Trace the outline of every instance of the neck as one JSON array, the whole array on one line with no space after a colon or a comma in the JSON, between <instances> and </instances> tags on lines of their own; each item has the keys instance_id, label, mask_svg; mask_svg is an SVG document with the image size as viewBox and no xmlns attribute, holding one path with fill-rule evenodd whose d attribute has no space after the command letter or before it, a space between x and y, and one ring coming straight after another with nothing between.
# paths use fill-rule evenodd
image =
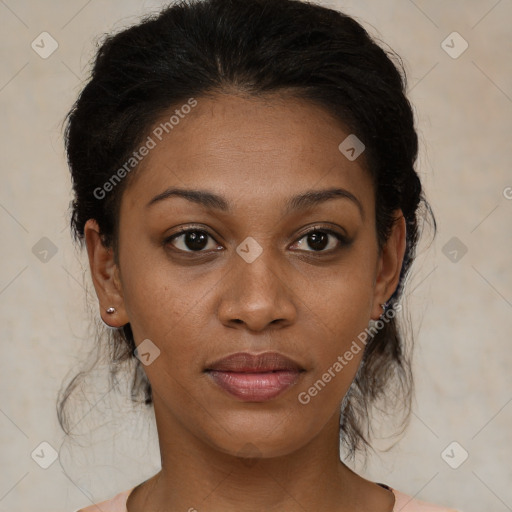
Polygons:
<instances>
[{"instance_id":1,"label":"neck","mask_svg":"<svg viewBox=\"0 0 512 512\"><path fill-rule=\"evenodd\" d=\"M272 456L264 456L257 447L247 443L243 449L234 454L219 450L209 439L203 439L197 434L184 429L155 396L155 412L161 453L162 467L161 471L144 483L130 496L127 505L129 511L150 510L169 512L177 510L237 512L242 509L247 512L268 511L304 512L304 510L328 510L346 512L361 508L361 492L368 494L368 484L380 498L389 492L361 478L339 460L339 414L334 415L320 432L308 444L293 451ZM384 512L392 508L378 508ZM273 453L279 453L276 446Z\"/></svg>"}]
</instances>

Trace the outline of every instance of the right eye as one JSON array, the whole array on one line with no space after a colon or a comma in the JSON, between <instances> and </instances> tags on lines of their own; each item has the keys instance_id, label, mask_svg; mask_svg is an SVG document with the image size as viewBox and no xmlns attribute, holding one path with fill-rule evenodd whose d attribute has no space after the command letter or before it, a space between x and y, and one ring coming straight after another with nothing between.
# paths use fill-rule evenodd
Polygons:
<instances>
[{"instance_id":1,"label":"right eye","mask_svg":"<svg viewBox=\"0 0 512 512\"><path fill-rule=\"evenodd\" d=\"M207 247L208 238L214 239L207 231L195 228L182 228L179 232L172 235L164 240L164 245L170 244L180 251L189 253L200 252L207 252L204 247ZM212 250L218 247L218 243L209 249Z\"/></svg>"}]
</instances>

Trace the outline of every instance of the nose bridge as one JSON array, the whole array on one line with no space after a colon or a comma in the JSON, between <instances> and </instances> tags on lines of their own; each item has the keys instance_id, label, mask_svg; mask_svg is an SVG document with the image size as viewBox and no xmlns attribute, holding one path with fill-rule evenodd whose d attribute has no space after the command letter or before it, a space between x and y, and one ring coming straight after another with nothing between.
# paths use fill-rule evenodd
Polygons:
<instances>
[{"instance_id":1,"label":"nose bridge","mask_svg":"<svg viewBox=\"0 0 512 512\"><path fill-rule=\"evenodd\" d=\"M278 261L279 257L268 239L264 240L260 237L259 242L254 238L248 236L236 249L235 265L237 274L237 281L240 285L242 290L250 294L257 294L268 300L275 300L283 283L281 282L279 268L282 264Z\"/></svg>"},{"instance_id":2,"label":"nose bridge","mask_svg":"<svg viewBox=\"0 0 512 512\"><path fill-rule=\"evenodd\" d=\"M242 322L252 329L257 330L264 328L267 324L279 320L286 323L295 320L295 307L290 287L286 285L283 270L283 263L279 261L279 257L270 245L248 236L236 249L236 254L233 254L232 270L228 275L228 287L224 289L221 307L219 311L223 322Z\"/></svg>"}]
</instances>

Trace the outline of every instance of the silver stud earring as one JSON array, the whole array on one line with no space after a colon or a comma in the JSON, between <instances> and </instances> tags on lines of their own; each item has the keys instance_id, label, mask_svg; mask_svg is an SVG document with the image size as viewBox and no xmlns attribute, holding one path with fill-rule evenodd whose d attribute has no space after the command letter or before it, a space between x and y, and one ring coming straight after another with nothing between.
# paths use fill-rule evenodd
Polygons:
<instances>
[{"instance_id":1,"label":"silver stud earring","mask_svg":"<svg viewBox=\"0 0 512 512\"><path fill-rule=\"evenodd\" d=\"M108 307L110 308L106 309L106 311L108 314L112 314L116 312L116 309L113 307Z\"/></svg>"}]
</instances>

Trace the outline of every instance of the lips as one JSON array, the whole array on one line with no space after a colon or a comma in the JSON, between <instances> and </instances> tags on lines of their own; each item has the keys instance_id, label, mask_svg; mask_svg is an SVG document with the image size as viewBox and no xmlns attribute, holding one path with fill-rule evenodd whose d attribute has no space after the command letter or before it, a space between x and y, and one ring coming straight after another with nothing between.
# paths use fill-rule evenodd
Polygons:
<instances>
[{"instance_id":1,"label":"lips","mask_svg":"<svg viewBox=\"0 0 512 512\"><path fill-rule=\"evenodd\" d=\"M268 352L256 355L245 352L233 354L208 365L205 370L211 378L213 382L230 395L244 401L266 401L276 397L293 385L299 380L301 373L305 371L297 362L277 352Z\"/></svg>"},{"instance_id":2,"label":"lips","mask_svg":"<svg viewBox=\"0 0 512 512\"><path fill-rule=\"evenodd\" d=\"M256 355L245 352L239 352L217 361L209 365L206 369L206 371L212 370L251 373L271 372L281 370L300 371L304 369L297 363L291 359L277 352L268 352Z\"/></svg>"}]
</instances>

